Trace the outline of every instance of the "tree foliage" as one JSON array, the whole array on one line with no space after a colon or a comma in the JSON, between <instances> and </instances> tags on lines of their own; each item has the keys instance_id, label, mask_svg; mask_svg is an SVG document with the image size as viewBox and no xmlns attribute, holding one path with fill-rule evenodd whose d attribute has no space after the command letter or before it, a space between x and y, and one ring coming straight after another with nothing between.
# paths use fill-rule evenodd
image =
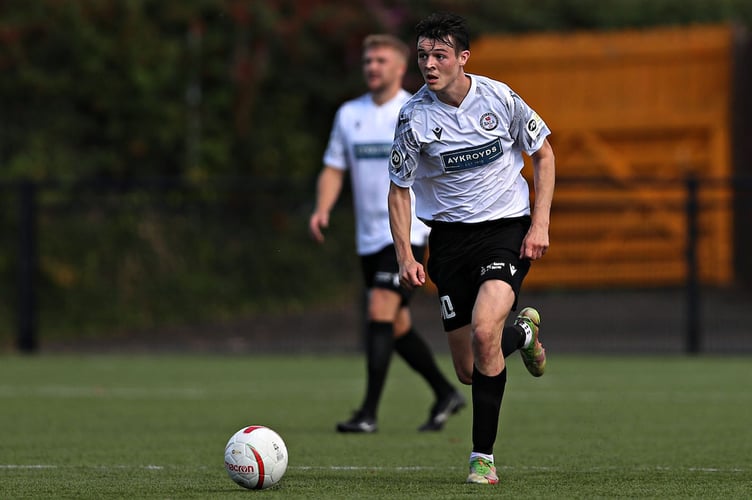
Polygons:
<instances>
[{"instance_id":1,"label":"tree foliage","mask_svg":"<svg viewBox=\"0 0 752 500\"><path fill-rule=\"evenodd\" d=\"M467 17L474 33L614 28L699 22L752 21L752 2L741 0L621 0L606 2L595 0L418 1L356 0L201 0L189 2L158 0L13 0L0 2L0 163L0 179L27 177L32 179L155 176L176 176L194 180L215 175L249 175L267 177L311 177L318 169L333 112L342 101L363 91L360 76L360 41L367 32L388 31L412 40L412 27L419 18L434 10L452 10ZM414 68L407 83L414 91L420 83Z\"/></svg>"}]
</instances>

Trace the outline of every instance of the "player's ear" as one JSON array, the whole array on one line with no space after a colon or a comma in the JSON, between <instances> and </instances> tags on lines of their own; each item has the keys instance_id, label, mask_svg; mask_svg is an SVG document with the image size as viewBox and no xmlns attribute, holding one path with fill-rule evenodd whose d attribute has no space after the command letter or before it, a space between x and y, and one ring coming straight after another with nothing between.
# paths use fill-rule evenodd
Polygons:
<instances>
[{"instance_id":1,"label":"player's ear","mask_svg":"<svg viewBox=\"0 0 752 500\"><path fill-rule=\"evenodd\" d=\"M460 66L464 66L467 62L469 59L470 55L470 51L468 50L464 50L459 53L458 58Z\"/></svg>"}]
</instances>

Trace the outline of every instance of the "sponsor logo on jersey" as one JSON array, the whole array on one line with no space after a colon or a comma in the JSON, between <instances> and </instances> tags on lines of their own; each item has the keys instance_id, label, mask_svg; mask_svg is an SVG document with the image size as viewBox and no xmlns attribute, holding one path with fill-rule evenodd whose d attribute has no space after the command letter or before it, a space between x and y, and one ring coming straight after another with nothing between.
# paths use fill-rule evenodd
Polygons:
<instances>
[{"instance_id":1,"label":"sponsor logo on jersey","mask_svg":"<svg viewBox=\"0 0 752 500\"><path fill-rule=\"evenodd\" d=\"M499 122L498 116L492 112L487 112L482 115L480 119L480 124L482 128L488 131L494 130L498 126Z\"/></svg>"},{"instance_id":2,"label":"sponsor logo on jersey","mask_svg":"<svg viewBox=\"0 0 752 500\"><path fill-rule=\"evenodd\" d=\"M354 144L354 154L356 158L360 160L366 159L384 159L390 156L391 143L361 143L359 144Z\"/></svg>"},{"instance_id":3,"label":"sponsor logo on jersey","mask_svg":"<svg viewBox=\"0 0 752 500\"><path fill-rule=\"evenodd\" d=\"M390 155L390 163L394 171L398 171L401 166L403 162L403 157L399 150L392 148Z\"/></svg>"},{"instance_id":4,"label":"sponsor logo on jersey","mask_svg":"<svg viewBox=\"0 0 752 500\"><path fill-rule=\"evenodd\" d=\"M499 138L482 145L444 153L440 154L445 172L453 172L475 168L488 165L502 156L503 152L500 139Z\"/></svg>"},{"instance_id":5,"label":"sponsor logo on jersey","mask_svg":"<svg viewBox=\"0 0 752 500\"><path fill-rule=\"evenodd\" d=\"M432 129L437 139L441 140L441 136L443 131L441 127L438 126Z\"/></svg>"},{"instance_id":6,"label":"sponsor logo on jersey","mask_svg":"<svg viewBox=\"0 0 752 500\"><path fill-rule=\"evenodd\" d=\"M540 131L542 127L542 119L536 114L538 113L533 113L527 123L526 128L528 134L532 139L536 139L539 135Z\"/></svg>"}]
</instances>

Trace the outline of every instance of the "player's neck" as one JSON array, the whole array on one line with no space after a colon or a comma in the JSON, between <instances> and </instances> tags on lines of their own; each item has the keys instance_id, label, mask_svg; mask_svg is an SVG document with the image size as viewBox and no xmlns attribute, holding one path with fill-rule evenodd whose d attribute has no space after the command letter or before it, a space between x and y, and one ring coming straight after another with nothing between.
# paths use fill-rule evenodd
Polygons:
<instances>
[{"instance_id":1,"label":"player's neck","mask_svg":"<svg viewBox=\"0 0 752 500\"><path fill-rule=\"evenodd\" d=\"M469 92L472 84L470 77L463 72L453 85L446 88L442 91L437 92L436 95L440 101L450 106L459 107Z\"/></svg>"},{"instance_id":2,"label":"player's neck","mask_svg":"<svg viewBox=\"0 0 752 500\"><path fill-rule=\"evenodd\" d=\"M400 90L400 86L396 86L378 91L371 91L371 97L374 103L379 106L384 104L392 99L397 95Z\"/></svg>"}]
</instances>

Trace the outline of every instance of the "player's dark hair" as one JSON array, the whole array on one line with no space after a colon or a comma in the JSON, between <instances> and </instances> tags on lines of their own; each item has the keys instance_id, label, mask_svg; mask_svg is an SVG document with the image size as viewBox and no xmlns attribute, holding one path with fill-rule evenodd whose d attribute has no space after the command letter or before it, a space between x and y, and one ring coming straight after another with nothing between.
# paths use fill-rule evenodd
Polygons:
<instances>
[{"instance_id":1,"label":"player's dark hair","mask_svg":"<svg viewBox=\"0 0 752 500\"><path fill-rule=\"evenodd\" d=\"M415 27L416 37L440 41L451 47L453 47L456 53L470 49L470 38L465 19L458 15L452 13L442 12L434 13L419 22Z\"/></svg>"}]
</instances>

